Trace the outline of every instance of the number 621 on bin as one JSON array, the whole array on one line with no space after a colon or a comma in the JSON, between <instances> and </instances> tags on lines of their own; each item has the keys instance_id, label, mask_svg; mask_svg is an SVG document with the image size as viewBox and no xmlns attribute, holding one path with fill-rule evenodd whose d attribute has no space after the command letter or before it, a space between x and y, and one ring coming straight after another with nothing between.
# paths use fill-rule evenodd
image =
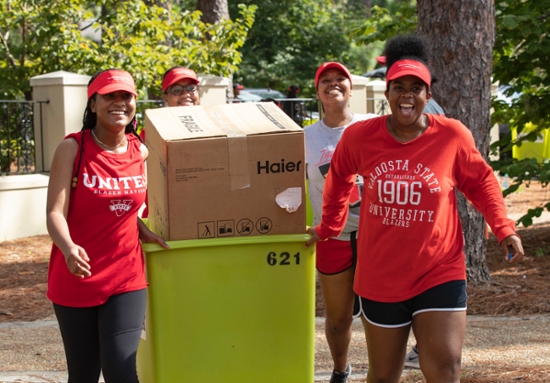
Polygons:
<instances>
[{"instance_id":1,"label":"number 621 on bin","mask_svg":"<svg viewBox=\"0 0 550 383\"><path fill-rule=\"evenodd\" d=\"M282 266L293 265L300 265L300 252L296 253L297 254L292 255L288 252L283 252L279 253L273 252L269 252L267 256L267 261L268 265L272 266L276 266L278 265Z\"/></svg>"}]
</instances>

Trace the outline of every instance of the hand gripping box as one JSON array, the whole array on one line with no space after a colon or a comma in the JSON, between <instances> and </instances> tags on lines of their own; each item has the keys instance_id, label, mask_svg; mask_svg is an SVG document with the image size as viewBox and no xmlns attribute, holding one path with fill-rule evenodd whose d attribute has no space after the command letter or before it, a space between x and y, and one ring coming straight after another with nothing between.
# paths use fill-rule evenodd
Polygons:
<instances>
[{"instance_id":1,"label":"hand gripping box","mask_svg":"<svg viewBox=\"0 0 550 383\"><path fill-rule=\"evenodd\" d=\"M149 156L147 160L149 225L152 230L167 240L202 239L280 234L301 234L305 232L305 162L303 130L278 107L273 102L263 103L244 103L207 106L171 107L146 110L145 115L145 127Z\"/></svg>"}]
</instances>

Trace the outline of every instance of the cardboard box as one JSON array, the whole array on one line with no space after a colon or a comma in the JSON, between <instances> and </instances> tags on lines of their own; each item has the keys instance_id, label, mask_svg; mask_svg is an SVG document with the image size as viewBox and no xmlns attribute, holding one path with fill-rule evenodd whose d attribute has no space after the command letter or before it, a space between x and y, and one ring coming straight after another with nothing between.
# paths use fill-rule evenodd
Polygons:
<instances>
[{"instance_id":1,"label":"cardboard box","mask_svg":"<svg viewBox=\"0 0 550 383\"><path fill-rule=\"evenodd\" d=\"M167 240L202 239L259 235L288 234L301 234L305 232L305 159L303 130L272 102L262 103L247 103L151 109L145 112L145 127L149 156L147 162L148 186L149 228Z\"/></svg>"}]
</instances>

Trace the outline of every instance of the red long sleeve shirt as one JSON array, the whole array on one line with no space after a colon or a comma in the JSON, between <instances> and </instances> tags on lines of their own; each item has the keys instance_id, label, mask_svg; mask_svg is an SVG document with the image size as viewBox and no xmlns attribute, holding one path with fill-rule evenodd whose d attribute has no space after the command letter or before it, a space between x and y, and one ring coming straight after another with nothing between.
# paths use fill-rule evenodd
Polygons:
<instances>
[{"instance_id":1,"label":"red long sleeve shirt","mask_svg":"<svg viewBox=\"0 0 550 383\"><path fill-rule=\"evenodd\" d=\"M384 302L396 302L411 298L434 286L453 280L465 280L465 257L463 251L463 235L458 213L455 188L461 191L485 217L499 241L515 233L515 223L507 217L500 187L492 170L476 148L471 132L457 120L435 115L428 115L429 125L422 135L407 143L399 143L386 128L387 116L359 122L347 128L334 153L324 189L323 218L316 231L322 239L338 235L346 223L347 203L357 173L364 177L364 183L358 237L358 257L354 287L357 294L368 299Z\"/></svg>"}]
</instances>

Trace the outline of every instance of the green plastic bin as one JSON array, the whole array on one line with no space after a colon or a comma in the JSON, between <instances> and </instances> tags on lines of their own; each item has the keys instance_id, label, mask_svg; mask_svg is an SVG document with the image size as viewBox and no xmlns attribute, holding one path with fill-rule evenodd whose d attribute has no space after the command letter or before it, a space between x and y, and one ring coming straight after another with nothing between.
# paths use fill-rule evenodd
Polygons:
<instances>
[{"instance_id":1,"label":"green plastic bin","mask_svg":"<svg viewBox=\"0 0 550 383\"><path fill-rule=\"evenodd\" d=\"M522 146L513 146L512 151L513 157L519 160L530 158L535 158L537 162L542 163L549 159L550 159L550 135L549 133L550 129L543 129L540 133L541 135L538 139L532 142L528 141L522 142ZM528 133L534 130L536 126L530 123L525 125L522 135ZM518 138L517 130L512 128L511 133L514 140Z\"/></svg>"},{"instance_id":2,"label":"green plastic bin","mask_svg":"<svg viewBox=\"0 0 550 383\"><path fill-rule=\"evenodd\" d=\"M200 382L205 383L314 383L315 287L315 247L303 248L309 236L304 234L191 240L167 242L171 248L167 250L153 244L144 244L149 285L145 326L137 356L139 378L142 383Z\"/></svg>"}]
</instances>

